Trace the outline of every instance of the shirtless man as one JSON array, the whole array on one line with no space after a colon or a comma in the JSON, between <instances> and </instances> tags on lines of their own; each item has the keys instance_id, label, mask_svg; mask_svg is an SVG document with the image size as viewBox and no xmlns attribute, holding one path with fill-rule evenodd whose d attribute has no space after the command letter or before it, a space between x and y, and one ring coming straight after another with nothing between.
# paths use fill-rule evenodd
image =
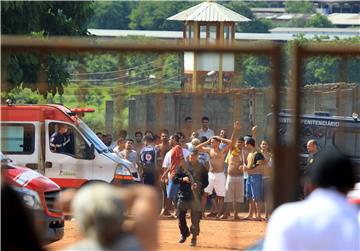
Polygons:
<instances>
[{"instance_id":1,"label":"shirtless man","mask_svg":"<svg viewBox=\"0 0 360 251\"><path fill-rule=\"evenodd\" d=\"M144 145L142 140L143 138L143 133L141 131L137 131L136 133L135 131L135 136L134 149L137 153L139 156L141 149L142 149Z\"/></svg>"},{"instance_id":2,"label":"shirtless man","mask_svg":"<svg viewBox=\"0 0 360 251\"><path fill-rule=\"evenodd\" d=\"M227 177L226 188L225 203L228 203L229 205L233 204L234 212L234 220L239 220L238 211L238 203L244 202L244 176L243 178L245 160L244 145L244 138L242 137L237 140L236 145L232 148L227 157L225 162L228 162ZM230 206L221 218L226 220L230 213Z\"/></svg>"},{"instance_id":3,"label":"shirtless man","mask_svg":"<svg viewBox=\"0 0 360 251\"><path fill-rule=\"evenodd\" d=\"M209 153L210 157L209 181L209 185L205 188L204 192L205 192L202 198L202 208L204 209L206 204L207 196L211 194L214 188L217 195L217 199L219 207L217 217L218 219L223 212L224 202L225 193L226 177L224 173L224 156L229 149L233 146L238 133L240 129L240 122L236 121L234 124L233 132L230 140L215 136L211 138L207 141L196 146L198 150ZM219 146L221 142L225 142L229 145L220 150ZM211 147L207 147L208 144L211 144Z\"/></svg>"},{"instance_id":4,"label":"shirtless man","mask_svg":"<svg viewBox=\"0 0 360 251\"><path fill-rule=\"evenodd\" d=\"M187 141L188 143L191 139L191 136L193 131L192 124L192 118L189 116L188 115L185 119L185 125L182 129L181 131L182 131L185 136L186 143Z\"/></svg>"},{"instance_id":5,"label":"shirtless man","mask_svg":"<svg viewBox=\"0 0 360 251\"><path fill-rule=\"evenodd\" d=\"M166 129L162 129L160 133L160 137L161 143L155 146L158 149L157 154L157 158L158 164L157 162L158 167L162 167L163 162L164 159L166 154L170 149L171 151L171 146L169 143L169 131ZM163 208L161 214L162 215L167 216L171 215L169 211L170 209L171 211L171 201L167 198L167 194L166 190L167 182L164 180L161 181L162 197L162 204ZM161 171L160 175L162 176L162 171ZM162 168L160 169L163 170Z\"/></svg>"}]
</instances>

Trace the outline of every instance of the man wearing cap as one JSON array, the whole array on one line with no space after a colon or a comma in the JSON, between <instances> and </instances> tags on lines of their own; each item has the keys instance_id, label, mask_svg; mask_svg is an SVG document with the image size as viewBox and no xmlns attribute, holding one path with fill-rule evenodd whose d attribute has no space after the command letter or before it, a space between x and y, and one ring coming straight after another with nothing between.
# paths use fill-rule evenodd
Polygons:
<instances>
[{"instance_id":1,"label":"man wearing cap","mask_svg":"<svg viewBox=\"0 0 360 251\"><path fill-rule=\"evenodd\" d=\"M287 203L279 207L275 210L270 218L265 237L264 246L263 250L360 250L360 227L357 218L358 211L356 206L347 201L346 194L353 188L356 181L356 173L355 166L347 156L333 150L323 150L319 155L317 159L309 173L311 192L306 199L298 202Z\"/></svg>"},{"instance_id":2,"label":"man wearing cap","mask_svg":"<svg viewBox=\"0 0 360 251\"><path fill-rule=\"evenodd\" d=\"M204 161L199 158L199 151L196 149L192 149L188 157L188 161L187 162L190 169L193 170L194 175L197 177L197 184L198 188L197 189L201 199L202 194L203 195L205 187L208 185L208 166Z\"/></svg>"}]
</instances>

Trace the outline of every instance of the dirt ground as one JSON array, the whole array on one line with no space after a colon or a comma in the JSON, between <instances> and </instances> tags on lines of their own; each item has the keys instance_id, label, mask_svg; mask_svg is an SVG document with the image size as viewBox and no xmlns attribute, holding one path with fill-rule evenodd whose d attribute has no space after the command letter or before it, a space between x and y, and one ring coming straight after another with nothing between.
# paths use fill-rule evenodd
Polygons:
<instances>
[{"instance_id":1,"label":"dirt ground","mask_svg":"<svg viewBox=\"0 0 360 251\"><path fill-rule=\"evenodd\" d=\"M190 247L190 238L183 244L178 244L179 235L178 222L174 219L159 219L159 238L158 251L176 250L190 250L215 251L242 250L250 246L263 237L266 226L266 222L248 221L237 221L225 220L219 221L211 220L202 220L200 223L201 232L198 238L198 244L196 248ZM65 235L63 239L47 246L47 249L51 251L59 250L63 250L68 246L81 239L81 237L75 221L65 221ZM190 221L188 218L188 225Z\"/></svg>"}]
</instances>

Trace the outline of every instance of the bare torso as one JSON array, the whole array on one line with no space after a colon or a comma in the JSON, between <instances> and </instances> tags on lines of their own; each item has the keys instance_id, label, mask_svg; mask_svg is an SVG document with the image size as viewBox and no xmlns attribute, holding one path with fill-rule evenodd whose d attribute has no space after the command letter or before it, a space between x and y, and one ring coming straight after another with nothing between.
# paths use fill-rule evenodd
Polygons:
<instances>
[{"instance_id":1,"label":"bare torso","mask_svg":"<svg viewBox=\"0 0 360 251\"><path fill-rule=\"evenodd\" d=\"M210 157L210 167L209 171L215 173L224 172L224 154L221 150L217 149L211 149L209 153Z\"/></svg>"},{"instance_id":2,"label":"bare torso","mask_svg":"<svg viewBox=\"0 0 360 251\"><path fill-rule=\"evenodd\" d=\"M241 176L243 173L243 169L242 169L244 162L243 160L244 156L244 155L241 150L235 154L229 153L228 162L228 167L227 171L228 175L233 176Z\"/></svg>"}]
</instances>

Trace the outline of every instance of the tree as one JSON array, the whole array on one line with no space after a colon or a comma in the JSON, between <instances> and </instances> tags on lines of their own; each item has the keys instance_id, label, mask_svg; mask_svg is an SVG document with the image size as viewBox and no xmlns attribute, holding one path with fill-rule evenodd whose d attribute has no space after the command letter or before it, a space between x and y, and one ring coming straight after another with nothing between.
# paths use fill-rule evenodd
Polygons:
<instances>
[{"instance_id":1,"label":"tree","mask_svg":"<svg viewBox=\"0 0 360 251\"><path fill-rule=\"evenodd\" d=\"M241 23L240 27L239 25L237 31L247 33L268 33L272 26L272 24L270 20L262 19L256 19L249 22Z\"/></svg>"},{"instance_id":2,"label":"tree","mask_svg":"<svg viewBox=\"0 0 360 251\"><path fill-rule=\"evenodd\" d=\"M231 9L237 13L250 19L254 19L255 17L251 10L246 3L234 1L230 1L229 3L224 4L224 7Z\"/></svg>"},{"instance_id":3,"label":"tree","mask_svg":"<svg viewBox=\"0 0 360 251\"><path fill-rule=\"evenodd\" d=\"M15 1L13 2L2 2L1 7L1 24L2 34L10 34L39 36L43 37L64 35L62 36L83 36L87 34L87 22L92 13L92 2L59 2L53 1L39 2ZM53 95L57 93L62 94L64 85L66 85L70 76L66 69L67 57L55 56L50 55L41 57L34 54L6 54L2 53L2 69L4 69L4 76L1 81L9 84L2 87L5 92L17 86L27 87L34 91L38 90L42 95L46 96L49 92ZM39 80L43 83L38 85Z\"/></svg>"},{"instance_id":4,"label":"tree","mask_svg":"<svg viewBox=\"0 0 360 251\"><path fill-rule=\"evenodd\" d=\"M263 19L257 19L249 7L247 3L230 1L232 2L224 4L224 6L247 18L251 19L252 20L248 22L244 22L237 25L237 30L238 32L251 33L268 33L270 28L271 28L271 21Z\"/></svg>"},{"instance_id":5,"label":"tree","mask_svg":"<svg viewBox=\"0 0 360 251\"><path fill-rule=\"evenodd\" d=\"M316 27L321 28L334 27L334 25L329 21L327 17L320 14L317 14L313 16L305 23L305 27Z\"/></svg>"},{"instance_id":6,"label":"tree","mask_svg":"<svg viewBox=\"0 0 360 251\"><path fill-rule=\"evenodd\" d=\"M194 2L166 2L140 1L137 6L134 6L129 17L131 21L129 24L129 29L148 30L182 30L182 26L181 22L169 21L165 20L169 17L198 3Z\"/></svg>"},{"instance_id":7,"label":"tree","mask_svg":"<svg viewBox=\"0 0 360 251\"><path fill-rule=\"evenodd\" d=\"M129 16L133 7L139 3L133 2L128 2L124 1L118 2L109 1L111 2L102 1L98 1L94 3L94 14L88 27L102 29L128 29L130 21Z\"/></svg>"},{"instance_id":8,"label":"tree","mask_svg":"<svg viewBox=\"0 0 360 251\"><path fill-rule=\"evenodd\" d=\"M287 0L286 2L285 0L285 8L286 12L291 13L313 13L315 12L315 8L311 1L306 0L298 1Z\"/></svg>"},{"instance_id":9,"label":"tree","mask_svg":"<svg viewBox=\"0 0 360 251\"><path fill-rule=\"evenodd\" d=\"M239 79L243 86L262 87L268 86L270 82L270 73L269 58L262 56L257 56L243 55L245 56L236 57L236 68L239 72Z\"/></svg>"},{"instance_id":10,"label":"tree","mask_svg":"<svg viewBox=\"0 0 360 251\"><path fill-rule=\"evenodd\" d=\"M345 60L346 68L342 68L341 59L337 57L330 56L324 55L326 56L316 56L307 58L304 63L303 68L303 84L311 84L332 83L342 81L346 81L350 83L360 83L360 77L358 73L360 70L360 57L351 57ZM292 52L292 48L295 43L302 44L311 43L324 43L326 40L328 44L340 45L355 45L360 43L360 37L354 37L346 39L336 39L332 41L327 41L329 38L326 36L316 36L311 39L307 39L303 34L296 37L297 38L286 45L286 56L284 61L289 59ZM347 79L341 79L341 73L344 69ZM288 61L285 65L290 65ZM288 69L285 71L290 74Z\"/></svg>"},{"instance_id":11,"label":"tree","mask_svg":"<svg viewBox=\"0 0 360 251\"><path fill-rule=\"evenodd\" d=\"M290 19L289 26L290 27L300 27L302 28L306 26L306 21L307 23L306 17L302 17L298 18L295 18L291 20Z\"/></svg>"}]
</instances>

